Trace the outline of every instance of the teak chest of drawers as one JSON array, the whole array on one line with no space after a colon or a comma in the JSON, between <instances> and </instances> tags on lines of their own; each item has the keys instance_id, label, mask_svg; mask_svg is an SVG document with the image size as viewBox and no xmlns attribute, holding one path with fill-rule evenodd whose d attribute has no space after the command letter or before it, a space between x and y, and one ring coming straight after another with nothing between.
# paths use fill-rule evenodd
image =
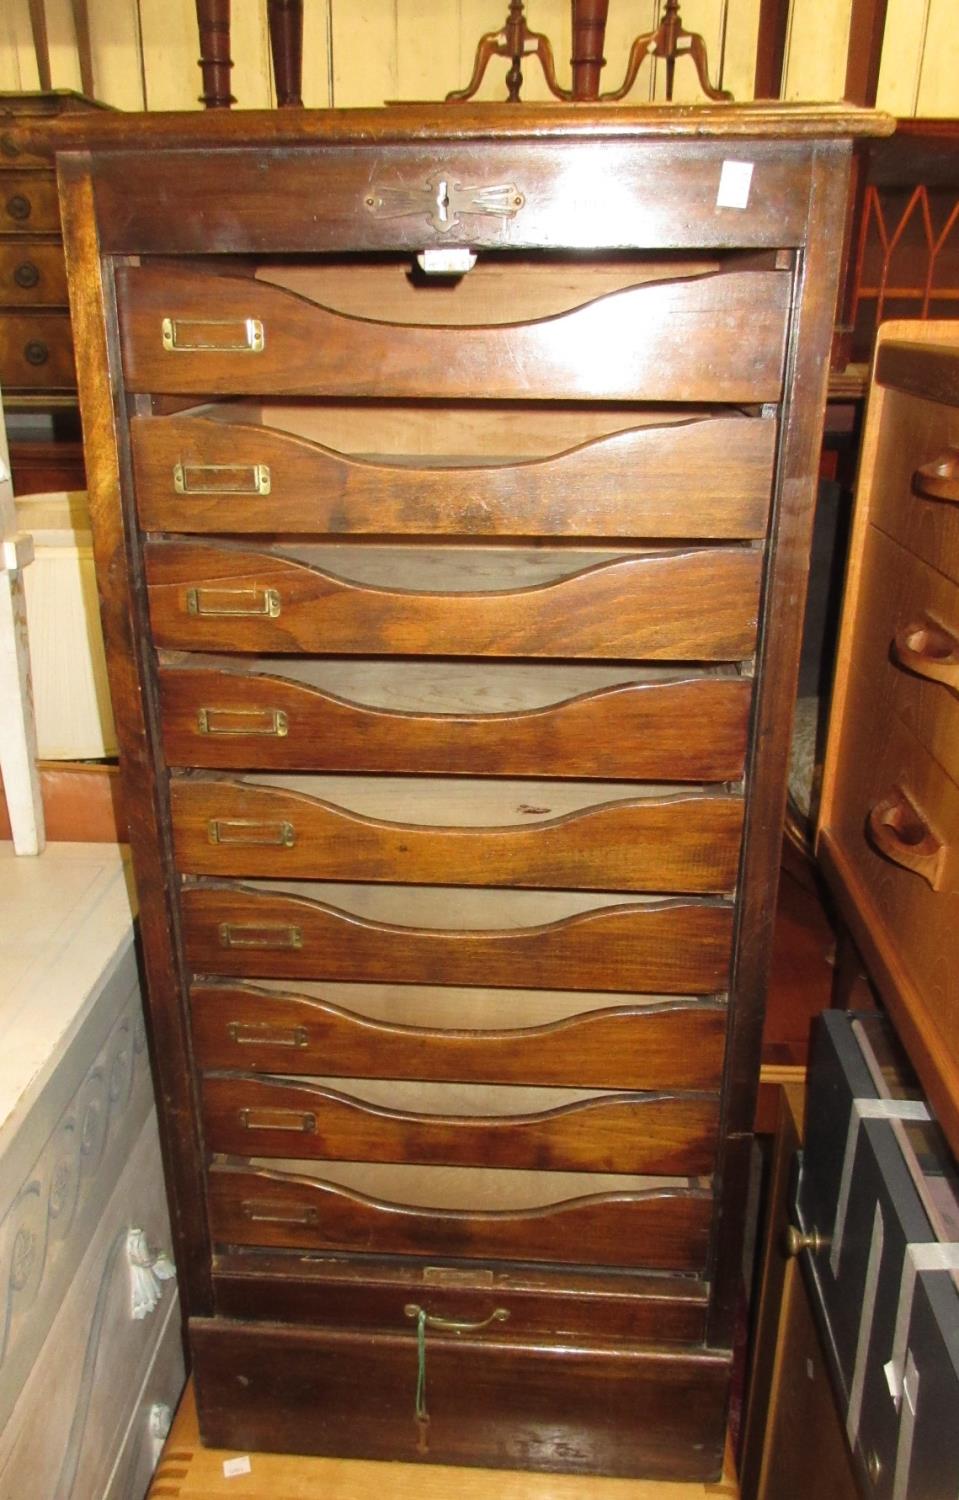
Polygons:
<instances>
[{"instance_id":1,"label":"teak chest of drawers","mask_svg":"<svg viewBox=\"0 0 959 1500\"><path fill-rule=\"evenodd\" d=\"M954 1153L959 1153L959 701L959 324L890 322L880 329L864 434L817 845L828 879Z\"/></svg>"},{"instance_id":2,"label":"teak chest of drawers","mask_svg":"<svg viewBox=\"0 0 959 1500\"><path fill-rule=\"evenodd\" d=\"M720 1471L770 924L774 910L789 724L851 133L887 128L878 116L778 108L731 111L405 110L98 126L61 164L61 189L106 636L128 788L174 1212L203 1437L223 1446L703 1479ZM429 275L450 245L479 259L465 275Z\"/></svg>"}]
</instances>

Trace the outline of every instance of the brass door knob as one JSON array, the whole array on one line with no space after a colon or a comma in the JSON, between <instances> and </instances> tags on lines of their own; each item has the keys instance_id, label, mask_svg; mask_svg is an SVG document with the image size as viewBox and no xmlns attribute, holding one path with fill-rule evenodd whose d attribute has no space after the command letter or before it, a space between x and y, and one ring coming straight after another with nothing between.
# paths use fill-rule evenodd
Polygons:
<instances>
[{"instance_id":1,"label":"brass door knob","mask_svg":"<svg viewBox=\"0 0 959 1500\"><path fill-rule=\"evenodd\" d=\"M809 1250L815 1255L828 1243L815 1227L806 1233L792 1225L788 1225L785 1234L785 1250L788 1257L796 1257L804 1250Z\"/></svg>"}]
</instances>

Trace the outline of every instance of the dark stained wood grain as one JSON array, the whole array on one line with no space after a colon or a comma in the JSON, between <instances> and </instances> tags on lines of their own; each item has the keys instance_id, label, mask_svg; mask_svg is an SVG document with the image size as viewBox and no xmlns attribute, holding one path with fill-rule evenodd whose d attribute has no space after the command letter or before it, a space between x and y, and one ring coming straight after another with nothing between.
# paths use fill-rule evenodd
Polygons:
<instances>
[{"instance_id":1,"label":"dark stained wood grain","mask_svg":"<svg viewBox=\"0 0 959 1500\"><path fill-rule=\"evenodd\" d=\"M459 222L459 231L472 247L588 249L797 245L803 242L810 148L799 140L785 146L752 139L748 146L755 173L747 209L717 210L716 196L728 142L704 140L695 152L665 139L649 142L641 152L614 136L628 129L628 112L606 108L590 139L578 141L578 172L569 175L569 154L552 141L525 141L518 161L516 138L504 145L489 138L497 123L491 110L484 109L487 140L480 146L458 142L464 110L434 112L432 139L397 147L381 144L258 151L233 155L230 174L218 174L215 195L208 191L206 150L150 154L150 195L131 195L127 160L122 148L99 156L96 186L104 232L113 253L162 252L316 252L403 247L414 252L441 239L430 223L439 173L467 184L515 186L526 202L512 217L466 213ZM381 218L368 209L375 190L407 188L422 196L418 208L398 217ZM156 137L182 131L189 147L189 125L183 113L151 124ZM292 111L256 117L263 134L279 135ZM348 111L329 113L330 140L343 131ZM381 132L386 121L381 110L360 127ZM710 125L698 107L690 122L705 133ZM393 111L392 128L402 134L403 124ZM308 111L307 127L314 127L318 112ZM264 197L271 202L270 215L262 213ZM136 121L125 120L126 129L135 133Z\"/></svg>"},{"instance_id":2,"label":"dark stained wood grain","mask_svg":"<svg viewBox=\"0 0 959 1500\"><path fill-rule=\"evenodd\" d=\"M361 1101L349 1093L305 1082L291 1083L259 1076L205 1076L202 1087L206 1139L211 1150L230 1154L376 1162L414 1162L427 1165L669 1175L708 1174L714 1165L718 1108L716 1099L652 1094L610 1094L534 1112L472 1116L391 1109Z\"/></svg>"},{"instance_id":3,"label":"dark stained wood grain","mask_svg":"<svg viewBox=\"0 0 959 1500\"><path fill-rule=\"evenodd\" d=\"M612 293L575 310L532 323L456 328L381 323L339 314L278 287L246 278L140 267L120 267L118 279L125 377L131 390L174 393L284 394L410 398L461 397L560 399L571 398L709 402L719 389L727 402L776 401L780 395L785 325L790 293L789 276L777 271L735 271L647 284ZM263 352L230 352L230 345L244 344L246 320L259 319L263 330ZM210 348L164 350L161 333L164 318L176 321L178 343L210 343Z\"/></svg>"},{"instance_id":4,"label":"dark stained wood grain","mask_svg":"<svg viewBox=\"0 0 959 1500\"><path fill-rule=\"evenodd\" d=\"M60 226L60 214L55 180L49 170L33 170L18 168L14 170L0 170L0 229L5 234L18 234L25 235L58 233Z\"/></svg>"},{"instance_id":5,"label":"dark stained wood grain","mask_svg":"<svg viewBox=\"0 0 959 1500\"><path fill-rule=\"evenodd\" d=\"M363 655L381 654L523 656L560 658L738 660L753 653L763 554L755 548L704 549L605 562L548 583L522 589L480 592L421 593L364 586L277 555L201 544L167 542L146 546L146 563L151 616L156 644L167 648L269 652L303 651ZM269 589L275 596L275 617L267 608Z\"/></svg>"},{"instance_id":6,"label":"dark stained wood grain","mask_svg":"<svg viewBox=\"0 0 959 1500\"><path fill-rule=\"evenodd\" d=\"M434 1029L379 1022L313 996L271 991L250 984L194 983L190 990L194 1046L203 1069L377 1077L639 1089L714 1089L720 1080L726 1019L724 1005L699 1002L610 1007L539 1026L509 1026L507 1015L500 1030L455 1030L455 998L451 999L450 1029Z\"/></svg>"},{"instance_id":7,"label":"dark stained wood grain","mask_svg":"<svg viewBox=\"0 0 959 1500\"><path fill-rule=\"evenodd\" d=\"M341 535L413 535L761 538L766 531L776 431L774 422L720 416L634 429L589 442L551 458L486 467L401 466L360 460L270 427L186 417L132 419L138 513L145 529L195 533L298 532ZM254 465L269 468L269 495L252 494ZM179 465L189 493L177 493L173 471Z\"/></svg>"},{"instance_id":8,"label":"dark stained wood grain","mask_svg":"<svg viewBox=\"0 0 959 1500\"><path fill-rule=\"evenodd\" d=\"M75 389L77 381L69 316L66 312L17 310L0 315L0 364L6 390L45 391L67 391Z\"/></svg>"},{"instance_id":9,"label":"dark stained wood grain","mask_svg":"<svg viewBox=\"0 0 959 1500\"><path fill-rule=\"evenodd\" d=\"M743 808L741 797L682 794L669 798L605 803L541 823L484 828L425 826L371 819L301 793L234 782L176 779L170 784L173 827L179 868L186 873L214 875L284 875L320 879L637 891L723 892L732 889L738 867Z\"/></svg>"},{"instance_id":10,"label":"dark stained wood grain","mask_svg":"<svg viewBox=\"0 0 959 1500\"><path fill-rule=\"evenodd\" d=\"M572 1335L447 1339L427 1334L429 1428L413 1420L417 1357L414 1327L384 1334L264 1326L268 1298L248 1329L204 1319L194 1325L206 1436L250 1446L300 1447L611 1473L718 1475L741 1252L762 1009L838 247L849 133L885 133L890 122L829 109L594 110L422 110L137 121L90 127L93 157L61 156L68 256L76 269L84 424L92 435L94 519L129 797L181 1274L193 1313L212 1312L213 1242L224 1257L280 1255L292 1269L343 1256L361 1279L385 1260L416 1270L476 1274L618 1270L688 1274L700 1297L707 1352L634 1347L621 1327L587 1349ZM679 435L657 491L648 479L658 439L628 435L493 474L396 479L385 442L370 465L295 439L295 482L275 459L298 536L410 539L525 539L644 542L627 517L665 542L761 539L738 528L744 494L757 531L773 472L770 525L751 585L668 590L687 624L669 631L698 664L711 618L760 606L760 630L734 649L755 656L756 677L630 668L545 665L585 644L598 660L639 660L636 629L650 596L615 586L581 606L568 591L622 580L633 558L527 593L507 570L509 612L488 593L465 624L474 596L436 600L389 573L387 589L323 581L341 643L363 629L374 660L310 660L294 633L286 666L242 658L242 628L222 637L223 665L154 649L127 421L219 396L319 396L353 427L348 402L362 403L363 427L408 403L463 404L451 426L509 439L495 403L550 402L535 441L575 409L578 434L620 419L600 403L651 403L638 422L685 402L712 410L775 403L776 459L740 489L736 430L709 477L707 425ZM442 905L497 912L497 931L387 925L278 888L249 890L180 874L173 859L165 754L175 767L745 783L744 842L734 901L447 891L408 888L394 906L378 886L336 900L422 923L455 920ZM330 1045L361 1061L367 1039L379 1053L362 1105L339 1103L335 1071L269 1084L255 1066L242 1088L283 1090L258 1120L279 1138L291 1098L318 1100L343 1148L361 1132L380 1152L415 1155L409 1134L479 1156L525 1151L547 1165L524 1192L519 1169L501 1171L520 1206L506 1209L483 1168L392 1164L273 1172L216 1161L203 1129L191 1019L209 985L230 993L256 977L297 980L321 996L329 982L432 986L430 1029L367 1022L310 997L304 1050ZM716 1001L687 1007L689 1050L708 1009L711 1078L722 1054L721 1120L709 1129L711 1186L636 1185L579 1197L549 1170L549 1154L632 1151L631 1119L661 1105L608 1098L514 1123L509 1139L492 1092L465 1124L445 1111L447 1073L497 1071L508 1040L448 1034L434 1017L454 1013L461 986L482 988L486 1017L525 989L623 998L628 1004L528 1030L503 1075L536 1050L580 1097L617 1084L583 1077L617 1046L638 1069L646 1036L663 1071L685 1044L678 1022L636 1016L635 995L729 995L727 1026ZM442 243L523 255L528 270L586 256L602 279L636 264L639 280L673 265L673 279L627 287L536 322L517 298L514 325L390 325L375 304L346 315L253 276L287 256L337 255L340 286L357 254L397 258ZM462 694L452 693L434 644L451 618L467 663ZM746 206L717 202L724 160L753 164ZM263 318L263 352L230 352L237 318ZM607 686L530 709L560 677ZM249 548L296 547L298 577L311 554L269 524ZM202 497L207 534L247 502ZM429 1089L388 1082L391 1049L401 1070L434 1069ZM594 909L541 926L509 926L526 912L574 912L586 901ZM504 637L540 662L489 660ZM683 508L684 442L689 484L686 529L670 537L670 517ZM219 348L165 352L162 319L176 338ZM459 1172L456 1191L439 1210L437 1180ZM491 510L473 525L469 505L485 499ZM469 712L435 713L443 695ZM417 1092L434 1115L410 1118ZM180 586L225 589L223 576ZM147 480L145 504L168 503ZM737 423L755 442L761 418ZM571 1201L549 1204L548 1180Z\"/></svg>"},{"instance_id":11,"label":"dark stained wood grain","mask_svg":"<svg viewBox=\"0 0 959 1500\"><path fill-rule=\"evenodd\" d=\"M897 123L889 114L859 109L843 102L801 103L759 99L738 104L735 109L704 102L691 112L687 105L635 104L616 109L585 103L572 110L558 111L554 104L522 103L505 111L481 101L449 109L439 102L414 104L387 111L380 108L291 111L245 110L229 115L199 117L183 111L116 117L70 118L59 121L58 144L62 151L97 150L98 179L116 155L163 148L164 159L184 148L297 147L305 158L309 146L328 142L344 155L350 145L407 146L411 151L432 143L480 141L492 152L520 145L523 153L557 142L587 147L592 141L608 151L614 142L680 145L691 138L709 154L724 147L726 140L750 138L764 144L771 160L790 155L788 148L811 141L892 135ZM26 150L35 141L43 155L50 155L49 131L27 120L14 126L12 118L7 133ZM68 98L61 107L76 110L83 105ZM686 150L685 159L694 167L698 153ZM41 99L35 113L48 115Z\"/></svg>"},{"instance_id":12,"label":"dark stained wood grain","mask_svg":"<svg viewBox=\"0 0 959 1500\"><path fill-rule=\"evenodd\" d=\"M291 1450L424 1462L708 1481L718 1479L722 1466L728 1357L712 1351L651 1350L642 1346L512 1339L507 1324L495 1341L428 1334L427 1375L429 1422L425 1430L414 1418L417 1362L415 1336L407 1330L381 1335L222 1322L192 1323L190 1333L196 1360L200 1432L205 1443L238 1451Z\"/></svg>"},{"instance_id":13,"label":"dark stained wood grain","mask_svg":"<svg viewBox=\"0 0 959 1500\"><path fill-rule=\"evenodd\" d=\"M65 307L67 303L66 275L62 247L58 242L26 240L0 242L0 305L6 308L18 306L54 306Z\"/></svg>"},{"instance_id":14,"label":"dark stained wood grain","mask_svg":"<svg viewBox=\"0 0 959 1500\"><path fill-rule=\"evenodd\" d=\"M508 1305L510 1333L518 1337L572 1335L591 1339L613 1337L657 1344L702 1344L707 1288L695 1276L636 1272L627 1275L573 1269L496 1266L424 1267L416 1261L366 1258L361 1264L347 1256L292 1259L282 1252L246 1248L217 1253L215 1275L218 1313L226 1317L378 1331L395 1325L407 1304L418 1299L430 1314L477 1323L487 1317L492 1305ZM474 1336L483 1339L501 1337L503 1326L494 1324Z\"/></svg>"},{"instance_id":15,"label":"dark stained wood grain","mask_svg":"<svg viewBox=\"0 0 959 1500\"><path fill-rule=\"evenodd\" d=\"M726 988L734 910L726 904L676 900L656 903L608 906L537 927L462 931L420 929L372 922L304 897L249 891L239 886L188 887L181 895L186 959L196 973L368 981L684 993L718 992Z\"/></svg>"},{"instance_id":16,"label":"dark stained wood grain","mask_svg":"<svg viewBox=\"0 0 959 1500\"><path fill-rule=\"evenodd\" d=\"M736 954L733 966L734 1003L725 1077L723 1131L727 1144L721 1170L726 1179L714 1226L713 1299L709 1317L709 1339L724 1347L732 1339L741 1284L738 1236L746 1201L751 1133L757 1095L763 1016L767 989L786 796L785 784L794 704L828 372L823 352L828 350L835 308L841 246L834 226L842 222L851 147L826 143L816 147L809 212L810 245L798 274L791 337L798 355L782 417L781 469L773 504L773 537L762 609L757 667L757 701L749 764L744 851L740 879Z\"/></svg>"},{"instance_id":17,"label":"dark stained wood grain","mask_svg":"<svg viewBox=\"0 0 959 1500\"><path fill-rule=\"evenodd\" d=\"M138 928L148 995L148 1024L180 1297L186 1314L212 1312L211 1251L206 1208L206 1177L177 927L178 917L169 862L168 819L163 790L163 759L147 659L150 648L136 528L119 500L121 473L126 494L130 492L128 441L112 396L119 379L115 336L112 267L103 260L93 206L89 163L74 159L61 176L64 239L75 339L83 354L78 375L99 598L113 708L119 744L127 829L137 887Z\"/></svg>"},{"instance_id":18,"label":"dark stained wood grain","mask_svg":"<svg viewBox=\"0 0 959 1500\"><path fill-rule=\"evenodd\" d=\"M217 1243L311 1250L376 1250L380 1254L509 1259L565 1265L601 1265L700 1272L704 1264L712 1199L707 1191L696 1188L669 1188L589 1195L539 1209L468 1211L390 1203L294 1173L214 1165L209 1174L212 1232Z\"/></svg>"},{"instance_id":19,"label":"dark stained wood grain","mask_svg":"<svg viewBox=\"0 0 959 1500\"><path fill-rule=\"evenodd\" d=\"M741 776L752 684L744 678L707 678L627 685L584 695L528 712L483 714L397 713L349 702L273 675L170 667L159 672L165 751L172 766L510 775L553 774L586 778L723 781ZM269 732L278 712L287 716L283 735ZM222 732L203 733L202 723L215 725Z\"/></svg>"}]
</instances>

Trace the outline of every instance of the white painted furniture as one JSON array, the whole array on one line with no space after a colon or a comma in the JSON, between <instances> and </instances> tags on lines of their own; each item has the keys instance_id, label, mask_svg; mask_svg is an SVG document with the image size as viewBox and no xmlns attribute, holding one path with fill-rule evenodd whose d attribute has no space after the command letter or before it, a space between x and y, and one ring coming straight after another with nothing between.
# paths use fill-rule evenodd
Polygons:
<instances>
[{"instance_id":1,"label":"white painted furniture","mask_svg":"<svg viewBox=\"0 0 959 1500\"><path fill-rule=\"evenodd\" d=\"M35 558L25 577L25 588L38 756L44 761L97 759L116 756L117 748L108 685L86 492L74 491L16 496L15 504L18 527L32 537Z\"/></svg>"},{"instance_id":2,"label":"white painted furniture","mask_svg":"<svg viewBox=\"0 0 959 1500\"><path fill-rule=\"evenodd\" d=\"M10 843L0 845L0 1495L52 1500L141 1500L153 1470L168 1415L175 1407L184 1378L178 1305L168 1250L169 1228L136 964L126 863L116 845L50 844L38 860L16 860Z\"/></svg>"},{"instance_id":3,"label":"white painted furniture","mask_svg":"<svg viewBox=\"0 0 959 1500\"><path fill-rule=\"evenodd\" d=\"M8 449L0 405L0 765L16 853L30 856L43 850L45 839L43 812L36 761L37 750L32 698L23 571L34 555L31 536L17 531Z\"/></svg>"}]
</instances>

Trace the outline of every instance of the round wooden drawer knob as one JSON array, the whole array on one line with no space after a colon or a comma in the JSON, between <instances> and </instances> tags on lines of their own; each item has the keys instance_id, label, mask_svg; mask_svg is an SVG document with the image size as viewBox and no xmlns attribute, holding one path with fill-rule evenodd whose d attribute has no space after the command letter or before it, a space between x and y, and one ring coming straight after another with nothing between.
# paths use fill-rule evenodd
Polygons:
<instances>
[{"instance_id":1,"label":"round wooden drawer knob","mask_svg":"<svg viewBox=\"0 0 959 1500\"><path fill-rule=\"evenodd\" d=\"M29 198L19 193L11 196L6 203L6 211L11 218L19 222L23 222L29 218L32 210Z\"/></svg>"},{"instance_id":2,"label":"round wooden drawer knob","mask_svg":"<svg viewBox=\"0 0 959 1500\"><path fill-rule=\"evenodd\" d=\"M25 290L34 288L40 283L40 270L32 261L25 261L18 264L14 271L14 280L17 286Z\"/></svg>"},{"instance_id":3,"label":"round wooden drawer knob","mask_svg":"<svg viewBox=\"0 0 959 1500\"><path fill-rule=\"evenodd\" d=\"M43 341L35 340L30 342L25 346L24 355L27 363L35 367L44 365L49 360L49 348Z\"/></svg>"}]
</instances>

